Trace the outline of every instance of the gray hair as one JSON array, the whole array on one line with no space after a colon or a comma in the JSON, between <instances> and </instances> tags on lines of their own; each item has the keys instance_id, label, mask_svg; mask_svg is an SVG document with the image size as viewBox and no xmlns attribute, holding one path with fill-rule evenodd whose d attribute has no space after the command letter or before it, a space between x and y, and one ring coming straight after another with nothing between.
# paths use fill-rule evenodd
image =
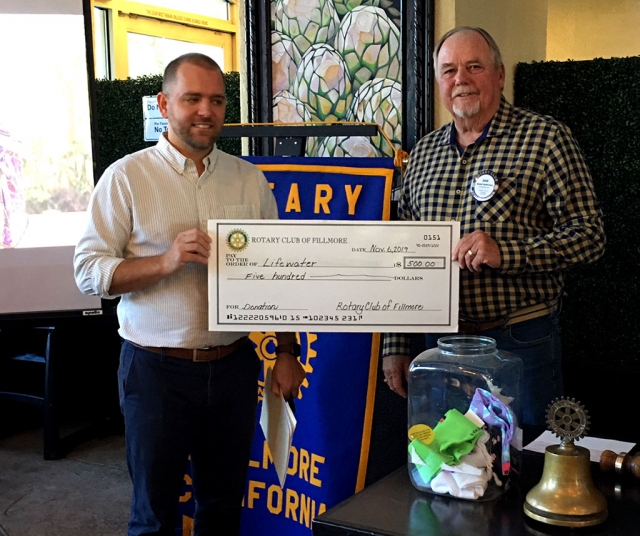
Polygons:
<instances>
[{"instance_id":1,"label":"gray hair","mask_svg":"<svg viewBox=\"0 0 640 536\"><path fill-rule=\"evenodd\" d=\"M433 55L433 64L436 77L438 76L437 68L438 64L438 55L445 41L452 36L458 33L476 33L482 36L489 46L496 69L503 66L502 56L499 48L492 36L485 30L479 27L459 26L450 30L442 36L434 50Z\"/></svg>"},{"instance_id":2,"label":"gray hair","mask_svg":"<svg viewBox=\"0 0 640 536\"><path fill-rule=\"evenodd\" d=\"M199 53L188 53L178 57L173 60L166 66L163 77L162 90L163 93L168 94L171 87L175 81L177 76L177 71L182 64L187 63L198 66L205 69L213 71L217 71L223 74L219 64L207 55ZM223 77L223 84L224 82L224 75Z\"/></svg>"}]
</instances>

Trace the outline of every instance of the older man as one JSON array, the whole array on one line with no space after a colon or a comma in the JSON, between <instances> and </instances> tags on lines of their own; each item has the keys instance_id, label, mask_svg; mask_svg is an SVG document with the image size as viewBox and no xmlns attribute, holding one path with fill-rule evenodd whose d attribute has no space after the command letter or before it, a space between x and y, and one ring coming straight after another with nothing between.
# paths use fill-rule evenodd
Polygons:
<instances>
[{"instance_id":1,"label":"older man","mask_svg":"<svg viewBox=\"0 0 640 536\"><path fill-rule=\"evenodd\" d=\"M434 66L442 101L453 117L453 122L427 135L414 147L404 181L398 210L400 218L405 220L460 221L462 237L451 257L460 265L460 332L485 335L496 339L498 348L516 353L524 362L524 391L522 400L524 423L543 424L547 405L563 392L560 341L558 317L565 270L569 267L594 261L603 254L605 242L601 213L596 200L589 171L576 143L567 127L559 122L513 106L503 96L505 73L500 51L492 37L482 28L458 27L444 35L434 52ZM405 397L410 359L408 337L401 334L386 334L383 348L385 380L393 391ZM427 348L436 346L439 334L428 334Z\"/></svg>"}]
</instances>

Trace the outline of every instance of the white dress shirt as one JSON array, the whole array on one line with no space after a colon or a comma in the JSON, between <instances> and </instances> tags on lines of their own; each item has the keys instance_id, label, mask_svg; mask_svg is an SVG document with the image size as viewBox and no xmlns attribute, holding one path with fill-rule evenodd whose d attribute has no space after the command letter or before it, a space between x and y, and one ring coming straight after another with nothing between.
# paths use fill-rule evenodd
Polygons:
<instances>
[{"instance_id":1,"label":"white dress shirt","mask_svg":"<svg viewBox=\"0 0 640 536\"><path fill-rule=\"evenodd\" d=\"M204 160L205 170L199 177L194 162L185 158L162 135L157 145L126 156L109 167L98 182L89 205L90 223L76 246L74 265L76 281L81 291L108 299L117 297L108 293L115 269L124 259L159 255L167 251L179 233L194 228L199 228L206 232L208 219L278 219L278 213L274 197L263 173L252 164L214 148ZM247 333L208 331L207 265L189 262L181 271L139 291L123 294L118 307L119 333L123 338L142 346L196 348L229 344Z\"/></svg>"}]
</instances>

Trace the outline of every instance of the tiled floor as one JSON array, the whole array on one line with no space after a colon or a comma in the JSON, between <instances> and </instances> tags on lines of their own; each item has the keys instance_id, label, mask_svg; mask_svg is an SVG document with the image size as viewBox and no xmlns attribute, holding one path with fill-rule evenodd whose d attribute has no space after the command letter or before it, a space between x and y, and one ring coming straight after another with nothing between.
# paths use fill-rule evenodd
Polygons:
<instances>
[{"instance_id":1,"label":"tiled floor","mask_svg":"<svg viewBox=\"0 0 640 536\"><path fill-rule=\"evenodd\" d=\"M125 460L123 435L115 435L90 441L72 450L63 460L45 461L42 455L42 429L36 426L8 434L0 432L0 536L122 536L126 534L131 488Z\"/></svg>"}]
</instances>

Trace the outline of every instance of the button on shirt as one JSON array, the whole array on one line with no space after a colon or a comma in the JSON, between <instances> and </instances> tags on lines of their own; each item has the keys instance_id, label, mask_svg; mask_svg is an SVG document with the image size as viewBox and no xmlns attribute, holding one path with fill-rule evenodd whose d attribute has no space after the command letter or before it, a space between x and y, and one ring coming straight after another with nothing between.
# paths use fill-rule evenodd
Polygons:
<instances>
[{"instance_id":1,"label":"button on shirt","mask_svg":"<svg viewBox=\"0 0 640 536\"><path fill-rule=\"evenodd\" d=\"M77 284L83 292L113 299L109 292L114 271L123 259L160 255L168 250L179 233L196 227L207 232L207 219L277 219L278 215L274 197L262 172L252 164L214 148L204 161L205 171L199 176L193 161L185 158L162 135L156 146L131 154L111 165L98 182L89 207L90 221L76 248L74 263ZM208 332L207 265L189 262L181 271L141 290L124 294L118 304L119 334L126 339L143 346L197 348L229 344L247 333Z\"/></svg>"},{"instance_id":2,"label":"button on shirt","mask_svg":"<svg viewBox=\"0 0 640 536\"><path fill-rule=\"evenodd\" d=\"M398 210L399 218L405 220L460 221L462 236L477 230L485 232L499 244L502 265L498 269L484 268L481 273L460 270L460 320L486 322L503 318L522 308L555 300L562 294L564 269L596 260L603 254L605 242L601 211L597 203L589 170L569 129L553 119L514 107L503 99L485 134L464 150L457 146L453 122L421 139L413 150L404 180ZM497 177L498 189L490 199L478 202L472 195L473 179L489 171ZM409 355L408 336L399 334L387 334L382 355Z\"/></svg>"}]
</instances>

